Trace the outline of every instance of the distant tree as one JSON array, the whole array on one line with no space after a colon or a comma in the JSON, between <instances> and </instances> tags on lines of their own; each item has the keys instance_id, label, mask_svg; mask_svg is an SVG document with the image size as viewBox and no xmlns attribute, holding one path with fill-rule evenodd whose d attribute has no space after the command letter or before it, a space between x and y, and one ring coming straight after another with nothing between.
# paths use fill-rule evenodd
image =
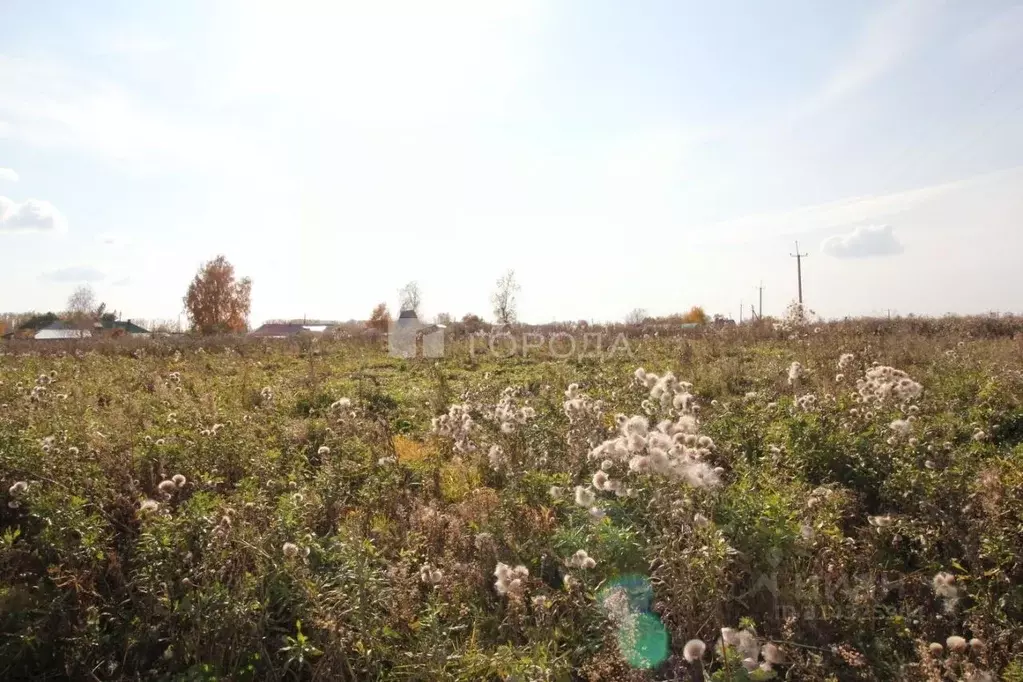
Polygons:
<instances>
[{"instance_id":1,"label":"distant tree","mask_svg":"<svg viewBox=\"0 0 1023 682\"><path fill-rule=\"evenodd\" d=\"M398 291L400 312L410 310L415 312L418 316L421 304L421 292L417 281L410 281Z\"/></svg>"},{"instance_id":2,"label":"distant tree","mask_svg":"<svg viewBox=\"0 0 1023 682\"><path fill-rule=\"evenodd\" d=\"M453 318L451 314L447 313L438 313L434 319L434 323L441 325L449 326L453 323Z\"/></svg>"},{"instance_id":3,"label":"distant tree","mask_svg":"<svg viewBox=\"0 0 1023 682\"><path fill-rule=\"evenodd\" d=\"M468 313L462 317L461 322L465 332L471 334L484 329L485 327L485 322L477 314Z\"/></svg>"},{"instance_id":4,"label":"distant tree","mask_svg":"<svg viewBox=\"0 0 1023 682\"><path fill-rule=\"evenodd\" d=\"M498 279L496 284L497 288L492 297L495 319L498 324L505 325L515 323L517 315L517 310L515 294L519 291L520 287L515 278L513 270L509 270Z\"/></svg>"},{"instance_id":5,"label":"distant tree","mask_svg":"<svg viewBox=\"0 0 1023 682\"><path fill-rule=\"evenodd\" d=\"M59 319L58 315L52 312L48 312L44 314L34 314L19 324L18 329L23 330L37 330L48 326Z\"/></svg>"},{"instance_id":6,"label":"distant tree","mask_svg":"<svg viewBox=\"0 0 1023 682\"><path fill-rule=\"evenodd\" d=\"M638 325L643 323L643 321L647 319L648 315L646 310L641 308L635 308L625 317L625 323L629 325Z\"/></svg>"},{"instance_id":7,"label":"distant tree","mask_svg":"<svg viewBox=\"0 0 1023 682\"><path fill-rule=\"evenodd\" d=\"M243 331L247 329L247 321L251 304L251 279L246 277L236 281L233 267L222 254L200 267L183 300L192 329L204 334L208 334Z\"/></svg>"},{"instance_id":8,"label":"distant tree","mask_svg":"<svg viewBox=\"0 0 1023 682\"><path fill-rule=\"evenodd\" d=\"M693 306L689 311L682 316L681 321L685 323L689 323L706 324L710 319L707 313L703 309L702 307L697 306Z\"/></svg>"},{"instance_id":9,"label":"distant tree","mask_svg":"<svg viewBox=\"0 0 1023 682\"><path fill-rule=\"evenodd\" d=\"M91 286L87 285L78 286L69 297L67 303L67 309L68 315L73 317L80 316L88 316L93 314L97 307L95 294Z\"/></svg>"},{"instance_id":10,"label":"distant tree","mask_svg":"<svg viewBox=\"0 0 1023 682\"><path fill-rule=\"evenodd\" d=\"M367 328L375 329L381 332L386 332L391 321L391 317L386 304L382 302L377 305L373 310L369 320L366 324Z\"/></svg>"},{"instance_id":11,"label":"distant tree","mask_svg":"<svg viewBox=\"0 0 1023 682\"><path fill-rule=\"evenodd\" d=\"M37 316L37 313L32 312L30 313L0 313L0 322L4 323L9 331L20 328L20 327L25 321Z\"/></svg>"}]
</instances>

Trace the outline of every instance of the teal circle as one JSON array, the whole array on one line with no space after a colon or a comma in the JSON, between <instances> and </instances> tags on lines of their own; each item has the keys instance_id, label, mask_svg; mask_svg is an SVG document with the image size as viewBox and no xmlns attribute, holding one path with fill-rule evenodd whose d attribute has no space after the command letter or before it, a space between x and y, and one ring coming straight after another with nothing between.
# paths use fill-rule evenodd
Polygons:
<instances>
[{"instance_id":1,"label":"teal circle","mask_svg":"<svg viewBox=\"0 0 1023 682\"><path fill-rule=\"evenodd\" d=\"M630 610L637 612L649 611L653 597L653 588L648 577L639 574L628 574L609 579L597 595L601 604L612 593L619 590L624 591L628 597Z\"/></svg>"},{"instance_id":2,"label":"teal circle","mask_svg":"<svg viewBox=\"0 0 1023 682\"><path fill-rule=\"evenodd\" d=\"M643 669L652 669L664 662L669 657L669 634L657 615L650 613L639 613L633 615L620 625L617 635L618 644L623 657L631 667Z\"/></svg>"}]
</instances>

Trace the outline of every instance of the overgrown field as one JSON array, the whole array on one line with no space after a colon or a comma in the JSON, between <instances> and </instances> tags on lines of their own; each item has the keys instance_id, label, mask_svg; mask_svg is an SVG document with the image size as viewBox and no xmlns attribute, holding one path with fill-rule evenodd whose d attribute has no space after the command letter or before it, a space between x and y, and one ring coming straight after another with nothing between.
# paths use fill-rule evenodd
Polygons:
<instances>
[{"instance_id":1,"label":"overgrown field","mask_svg":"<svg viewBox=\"0 0 1023 682\"><path fill-rule=\"evenodd\" d=\"M614 354L558 359L541 350L524 358L469 357L465 341L451 344L444 360L403 360L356 341L277 344L214 342L68 347L8 346L0 367L0 679L600 680L1023 680L1023 357L1018 339L890 330L882 335L836 324L791 335L726 333L697 339L638 337Z\"/></svg>"}]
</instances>

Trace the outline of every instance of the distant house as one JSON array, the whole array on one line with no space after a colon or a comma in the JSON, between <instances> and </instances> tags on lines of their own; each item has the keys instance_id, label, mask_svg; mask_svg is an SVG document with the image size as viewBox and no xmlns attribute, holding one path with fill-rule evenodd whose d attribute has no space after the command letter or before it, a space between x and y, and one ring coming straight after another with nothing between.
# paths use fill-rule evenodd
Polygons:
<instances>
[{"instance_id":1,"label":"distant house","mask_svg":"<svg viewBox=\"0 0 1023 682\"><path fill-rule=\"evenodd\" d=\"M58 320L37 331L33 337L36 340L74 340L90 338L92 334L90 330L74 328L64 322Z\"/></svg>"},{"instance_id":2,"label":"distant house","mask_svg":"<svg viewBox=\"0 0 1023 682\"><path fill-rule=\"evenodd\" d=\"M150 332L130 320L124 321L105 319L100 323L100 327L106 334L118 335L123 334L133 336L148 336Z\"/></svg>"},{"instance_id":3,"label":"distant house","mask_svg":"<svg viewBox=\"0 0 1023 682\"><path fill-rule=\"evenodd\" d=\"M291 338L306 334L321 334L327 329L328 325L318 324L309 325L294 323L267 323L254 330L249 333L249 337L260 338Z\"/></svg>"}]
</instances>

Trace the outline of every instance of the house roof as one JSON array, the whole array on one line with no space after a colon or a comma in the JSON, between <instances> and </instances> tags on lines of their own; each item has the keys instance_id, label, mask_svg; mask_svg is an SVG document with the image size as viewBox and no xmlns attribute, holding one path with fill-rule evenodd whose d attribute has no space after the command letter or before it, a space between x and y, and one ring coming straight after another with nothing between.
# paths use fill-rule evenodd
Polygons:
<instances>
[{"instance_id":1,"label":"house roof","mask_svg":"<svg viewBox=\"0 0 1023 682\"><path fill-rule=\"evenodd\" d=\"M415 310L402 310L399 315L399 319L418 319L417 315Z\"/></svg>"},{"instance_id":2,"label":"house roof","mask_svg":"<svg viewBox=\"0 0 1023 682\"><path fill-rule=\"evenodd\" d=\"M304 333L318 333L326 330L327 325L307 325L292 323L267 323L250 332L249 336L268 338L281 338L298 335Z\"/></svg>"},{"instance_id":3,"label":"house roof","mask_svg":"<svg viewBox=\"0 0 1023 682\"><path fill-rule=\"evenodd\" d=\"M55 328L51 326L41 330L35 334L34 339L39 340L60 340L73 339L90 338L92 333L88 330L61 328Z\"/></svg>"},{"instance_id":4,"label":"house roof","mask_svg":"<svg viewBox=\"0 0 1023 682\"><path fill-rule=\"evenodd\" d=\"M125 321L118 321L104 320L102 323L102 328L107 329L123 329L125 332L133 334L138 333L148 333L148 330L145 329L129 320Z\"/></svg>"},{"instance_id":5,"label":"house roof","mask_svg":"<svg viewBox=\"0 0 1023 682\"><path fill-rule=\"evenodd\" d=\"M250 336L263 337L276 337L289 336L301 333L303 329L302 325L294 324L285 324L272 323L265 324L250 332Z\"/></svg>"}]
</instances>

